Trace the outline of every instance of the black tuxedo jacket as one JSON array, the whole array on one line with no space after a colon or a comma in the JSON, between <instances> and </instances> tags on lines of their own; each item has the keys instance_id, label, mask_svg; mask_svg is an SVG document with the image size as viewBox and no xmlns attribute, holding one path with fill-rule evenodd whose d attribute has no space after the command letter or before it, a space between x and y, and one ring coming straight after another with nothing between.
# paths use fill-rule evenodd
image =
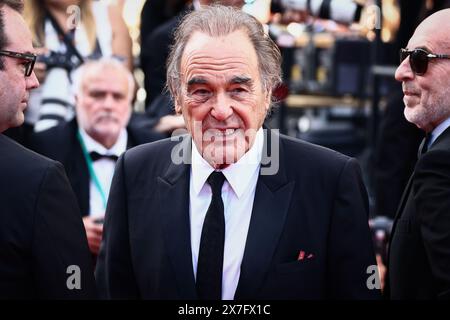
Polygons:
<instances>
[{"instance_id":1,"label":"black tuxedo jacket","mask_svg":"<svg viewBox=\"0 0 450 320\"><path fill-rule=\"evenodd\" d=\"M280 136L279 171L273 175L260 175L257 184L251 220L235 299L320 299L325 298L348 299L367 299L379 297L379 290L367 290L367 266L376 265L367 220L367 197L356 161L330 150L286 137ZM173 164L170 156L174 146L187 146L185 150L190 150L191 138L187 135L182 143L168 140L140 146L127 151L119 160L112 186L107 210L103 242L97 265L97 279L103 298L182 299L197 299L191 255L189 212L189 196L190 164ZM314 255L311 259L298 260L300 251ZM185 158L191 159L188 152Z\"/></svg>"},{"instance_id":2,"label":"black tuxedo jacket","mask_svg":"<svg viewBox=\"0 0 450 320\"><path fill-rule=\"evenodd\" d=\"M0 299L70 299L74 298L89 299L96 297L93 266L84 229L75 197L71 189L63 168L60 164L43 157L19 145L0 133ZM69 290L67 283L76 284L68 277L76 273L67 269L72 265L79 266L81 290Z\"/></svg>"},{"instance_id":3,"label":"black tuxedo jacket","mask_svg":"<svg viewBox=\"0 0 450 320\"><path fill-rule=\"evenodd\" d=\"M437 139L425 154L419 158L403 196L394 222L389 252L388 273L388 287L387 296L393 299L450 299L450 128L447 128Z\"/></svg>"},{"instance_id":4,"label":"black tuxedo jacket","mask_svg":"<svg viewBox=\"0 0 450 320\"><path fill-rule=\"evenodd\" d=\"M85 216L89 214L90 184L90 177L87 165L79 142L76 135L78 130L78 126L75 119L70 122L65 123L33 135L31 139L31 148L35 151L54 160L61 162L65 169L70 182L78 201L82 215ZM140 127L131 125L127 126L128 138L127 148L154 141L162 137L161 135L144 126ZM135 122L130 121L130 124Z\"/></svg>"}]
</instances>

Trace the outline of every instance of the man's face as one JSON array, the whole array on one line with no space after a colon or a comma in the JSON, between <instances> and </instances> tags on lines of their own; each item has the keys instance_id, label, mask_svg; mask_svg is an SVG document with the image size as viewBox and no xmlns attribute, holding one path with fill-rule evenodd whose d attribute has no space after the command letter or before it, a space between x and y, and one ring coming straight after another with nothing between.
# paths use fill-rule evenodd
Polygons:
<instances>
[{"instance_id":1,"label":"man's face","mask_svg":"<svg viewBox=\"0 0 450 320\"><path fill-rule=\"evenodd\" d=\"M129 80L125 71L114 67L100 68L93 67L85 71L82 81L80 93L76 94L76 105L77 119L80 126L93 138L98 141L102 141L106 138L116 140L122 128L126 127L131 113Z\"/></svg>"},{"instance_id":2,"label":"man's face","mask_svg":"<svg viewBox=\"0 0 450 320\"><path fill-rule=\"evenodd\" d=\"M33 71L30 77L24 77L25 65L27 61L10 57L2 56L4 68L0 72L0 132L12 127L20 126L24 120L24 116L23 112L27 105L30 91L40 85ZM33 53L32 40L31 34L20 14L7 6L3 6L2 10L5 27L4 30L8 40L8 45L2 49L21 53Z\"/></svg>"},{"instance_id":3,"label":"man's face","mask_svg":"<svg viewBox=\"0 0 450 320\"><path fill-rule=\"evenodd\" d=\"M428 69L424 75L415 75L411 69L408 56L400 65L397 69L395 74L396 80L401 81L404 94L403 100L405 105L404 114L406 119L427 132L431 131L443 121L450 116L450 60L442 59L431 59L428 63ZM407 48L409 50L420 48L424 49L430 53L443 54L450 54L450 49L441 44L444 37L448 38L448 36L438 31L436 23L426 23L418 28L409 42Z\"/></svg>"},{"instance_id":4,"label":"man's face","mask_svg":"<svg viewBox=\"0 0 450 320\"><path fill-rule=\"evenodd\" d=\"M256 132L262 125L270 104L270 92L264 92L259 72L257 55L247 35L242 31L236 31L228 35L215 38L200 32L195 32L187 44L181 60L181 85L179 97L176 98L176 111L182 113L187 127L192 136L198 151L213 167L223 167L240 159L244 153L248 151L253 144Z\"/></svg>"}]
</instances>

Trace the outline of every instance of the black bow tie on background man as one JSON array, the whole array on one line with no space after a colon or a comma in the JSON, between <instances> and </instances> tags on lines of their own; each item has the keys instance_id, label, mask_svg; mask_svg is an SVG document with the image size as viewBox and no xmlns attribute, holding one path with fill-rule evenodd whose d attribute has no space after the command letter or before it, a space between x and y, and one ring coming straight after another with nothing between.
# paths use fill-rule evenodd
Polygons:
<instances>
[{"instance_id":1,"label":"black bow tie on background man","mask_svg":"<svg viewBox=\"0 0 450 320\"><path fill-rule=\"evenodd\" d=\"M222 296L222 278L225 232L224 206L221 195L222 185L226 179L222 172L215 171L208 177L207 181L212 190L212 198L203 223L200 246L197 268L196 286L199 299L206 300L220 300Z\"/></svg>"},{"instance_id":2,"label":"black bow tie on background man","mask_svg":"<svg viewBox=\"0 0 450 320\"><path fill-rule=\"evenodd\" d=\"M95 151L91 152L90 151L90 156L93 162L94 162L101 159L109 159L114 161L115 163L118 159L118 156L116 155L104 155L99 153Z\"/></svg>"}]
</instances>

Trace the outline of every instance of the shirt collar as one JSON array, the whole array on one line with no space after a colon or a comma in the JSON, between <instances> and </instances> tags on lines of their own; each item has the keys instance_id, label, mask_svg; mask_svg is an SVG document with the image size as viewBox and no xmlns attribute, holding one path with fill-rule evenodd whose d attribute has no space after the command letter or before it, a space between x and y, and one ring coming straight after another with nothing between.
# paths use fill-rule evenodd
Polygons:
<instances>
[{"instance_id":1,"label":"shirt collar","mask_svg":"<svg viewBox=\"0 0 450 320\"><path fill-rule=\"evenodd\" d=\"M122 153L126 151L128 136L126 129L122 128L117 141L110 149L107 149L87 134L83 128L79 127L79 131L85 145L88 153L95 151L100 154L109 155L115 155L119 157Z\"/></svg>"},{"instance_id":2,"label":"shirt collar","mask_svg":"<svg viewBox=\"0 0 450 320\"><path fill-rule=\"evenodd\" d=\"M242 196L249 186L249 184L256 170L259 170L263 151L264 139L263 129L261 127L257 132L254 143L250 149L235 163L222 170L229 184L239 199ZM199 153L194 143L192 143L192 157L191 176L193 180L193 186L195 194L198 195L202 189L207 179L214 169Z\"/></svg>"},{"instance_id":3,"label":"shirt collar","mask_svg":"<svg viewBox=\"0 0 450 320\"><path fill-rule=\"evenodd\" d=\"M449 127L450 127L450 118L447 118L447 119L437 126L431 133L431 138L429 143L427 147L430 147L441 134Z\"/></svg>"}]
</instances>

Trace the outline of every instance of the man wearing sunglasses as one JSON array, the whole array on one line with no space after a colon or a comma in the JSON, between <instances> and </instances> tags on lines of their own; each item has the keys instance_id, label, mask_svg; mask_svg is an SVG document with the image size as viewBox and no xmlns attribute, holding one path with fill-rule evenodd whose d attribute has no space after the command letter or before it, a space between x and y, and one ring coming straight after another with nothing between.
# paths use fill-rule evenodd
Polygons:
<instances>
[{"instance_id":1,"label":"man wearing sunglasses","mask_svg":"<svg viewBox=\"0 0 450 320\"><path fill-rule=\"evenodd\" d=\"M95 285L93 275L93 267L82 222L76 200L61 165L28 150L0 134L0 299L60 299L89 298L95 297ZM9 128L20 126L24 120L23 112L27 104L30 90L36 88L39 84L33 70L36 57L33 53L31 34L20 14L23 7L22 0L0 0L0 133Z\"/></svg>"},{"instance_id":2,"label":"man wearing sunglasses","mask_svg":"<svg viewBox=\"0 0 450 320\"><path fill-rule=\"evenodd\" d=\"M405 107L404 113L407 120L426 132L426 137L419 149L418 160L413 173L406 187L394 221L388 261L387 295L392 299L450 299L450 89L450 8L436 12L419 25L409 42L406 49L402 49L400 53L401 63L395 74L396 79L402 83Z\"/></svg>"}]
</instances>

